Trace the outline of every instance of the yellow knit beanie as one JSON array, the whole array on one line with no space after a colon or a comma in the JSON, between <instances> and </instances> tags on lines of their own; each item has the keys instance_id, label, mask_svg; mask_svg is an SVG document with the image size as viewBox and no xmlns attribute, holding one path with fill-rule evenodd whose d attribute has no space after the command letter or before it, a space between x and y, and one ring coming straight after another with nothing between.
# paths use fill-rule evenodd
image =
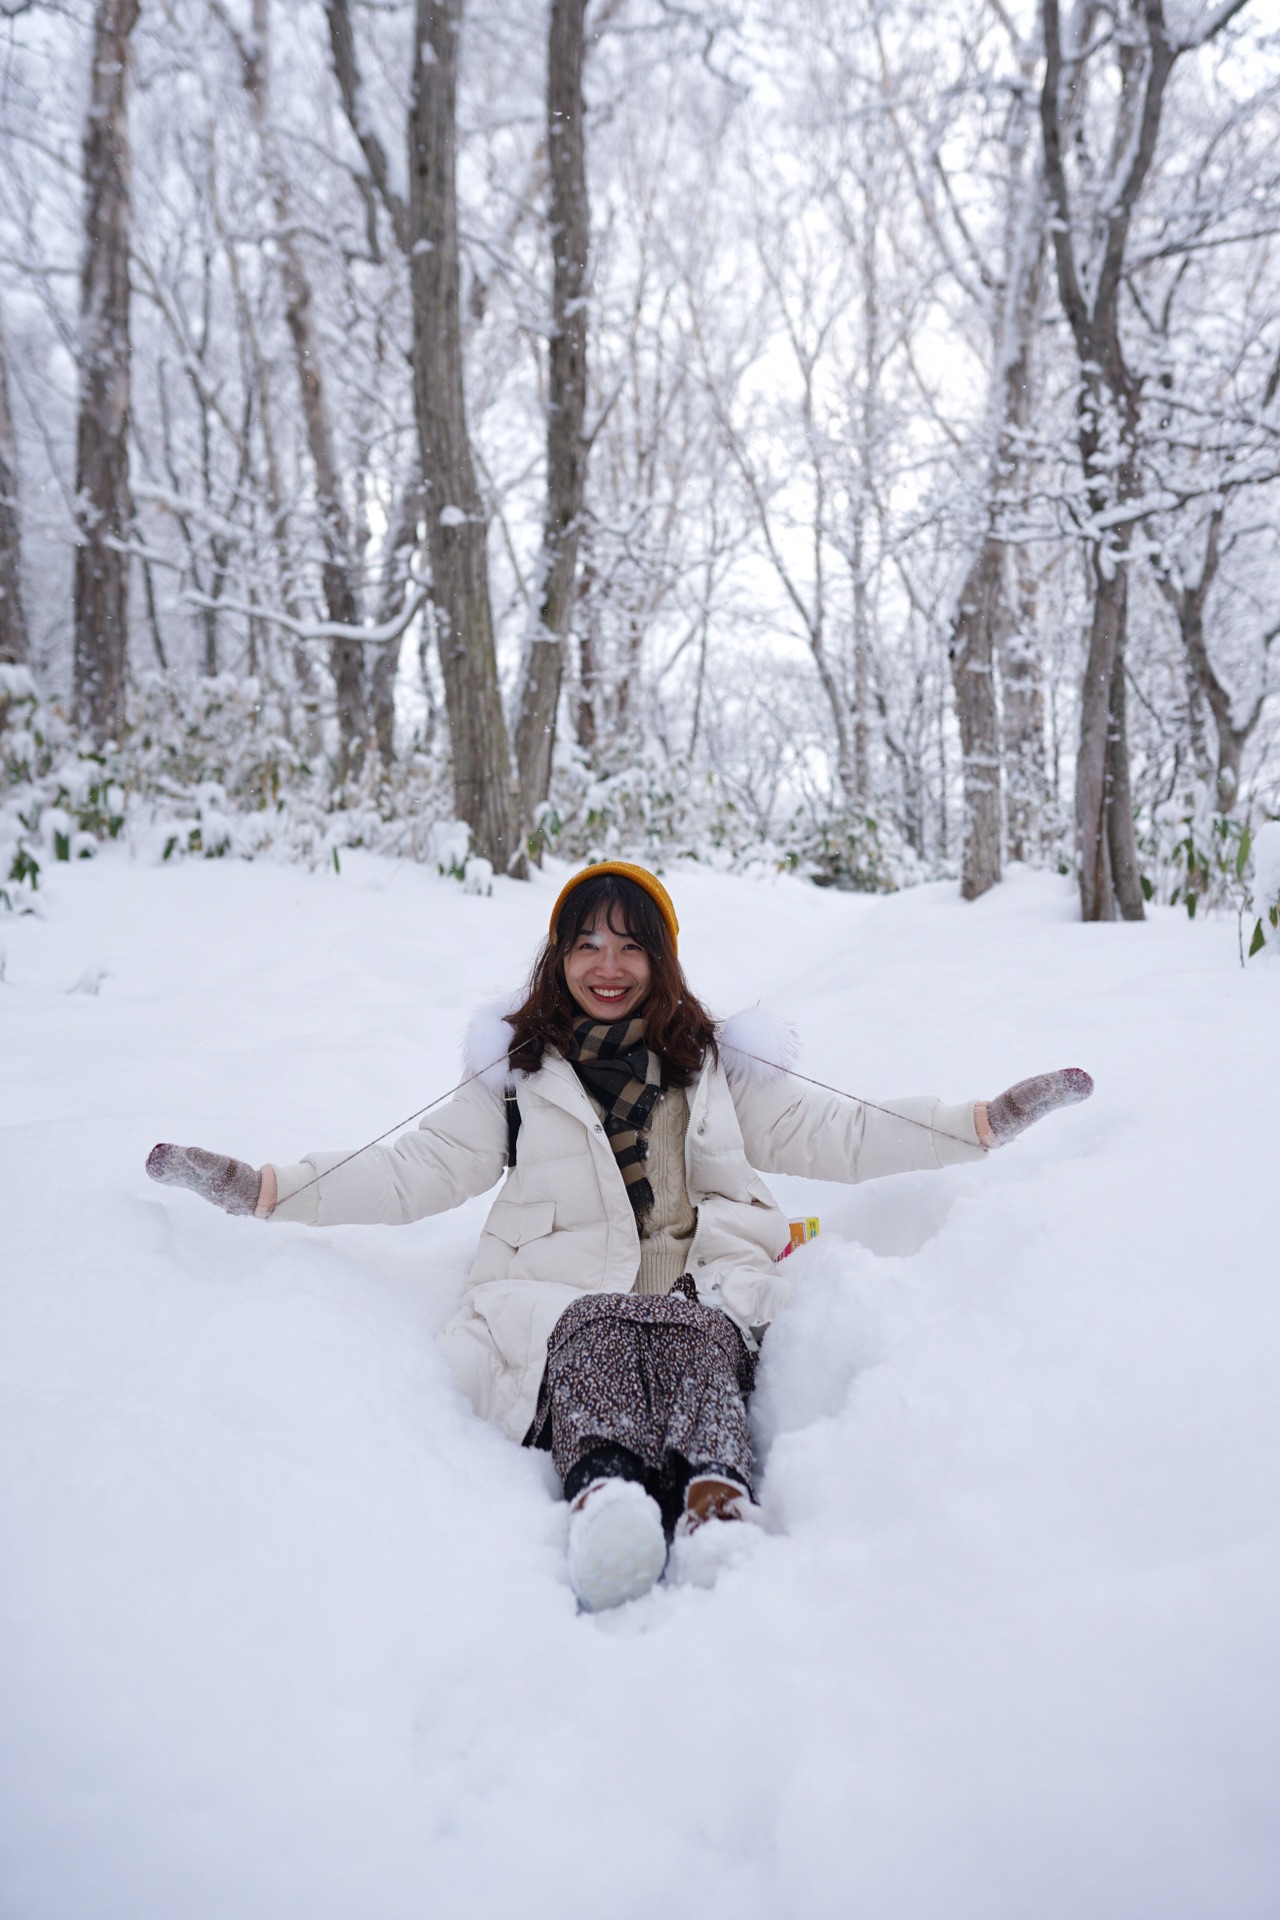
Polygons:
<instances>
[{"instance_id":1,"label":"yellow knit beanie","mask_svg":"<svg viewBox=\"0 0 1280 1920\"><path fill-rule=\"evenodd\" d=\"M644 890L656 904L670 933L673 949L678 951L679 924L670 896L655 875L640 866L618 861L605 861L586 867L569 880L562 889L553 907L550 919L550 938L555 941L557 924L563 905L570 894L581 882L608 875L614 875L627 879Z\"/></svg>"}]
</instances>

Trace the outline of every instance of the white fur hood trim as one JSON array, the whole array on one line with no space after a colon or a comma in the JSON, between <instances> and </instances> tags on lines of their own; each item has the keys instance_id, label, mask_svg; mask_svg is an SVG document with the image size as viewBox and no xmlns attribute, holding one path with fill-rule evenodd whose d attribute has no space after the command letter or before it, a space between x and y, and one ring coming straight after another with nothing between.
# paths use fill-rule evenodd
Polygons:
<instances>
[{"instance_id":1,"label":"white fur hood trim","mask_svg":"<svg viewBox=\"0 0 1280 1920\"><path fill-rule=\"evenodd\" d=\"M509 996L480 1006L472 1016L467 1027L463 1044L463 1071L468 1079L480 1078L482 1085L500 1095L512 1077L506 1060L512 1037L508 1017L520 1003L520 996Z\"/></svg>"},{"instance_id":2,"label":"white fur hood trim","mask_svg":"<svg viewBox=\"0 0 1280 1920\"><path fill-rule=\"evenodd\" d=\"M757 1004L731 1016L721 1024L718 1033L719 1048L727 1072L737 1079L770 1080L790 1071L798 1058L799 1042L795 1029L787 1022Z\"/></svg>"},{"instance_id":3,"label":"white fur hood trim","mask_svg":"<svg viewBox=\"0 0 1280 1920\"><path fill-rule=\"evenodd\" d=\"M768 1080L791 1070L799 1054L797 1032L785 1021L757 1004L732 1015L719 1026L717 1038L725 1070L739 1080ZM463 1068L467 1078L477 1078L491 1091L500 1094L512 1078L505 1057L512 1036L508 1018L519 1002L515 996L481 1005L469 1021L463 1045Z\"/></svg>"}]
</instances>

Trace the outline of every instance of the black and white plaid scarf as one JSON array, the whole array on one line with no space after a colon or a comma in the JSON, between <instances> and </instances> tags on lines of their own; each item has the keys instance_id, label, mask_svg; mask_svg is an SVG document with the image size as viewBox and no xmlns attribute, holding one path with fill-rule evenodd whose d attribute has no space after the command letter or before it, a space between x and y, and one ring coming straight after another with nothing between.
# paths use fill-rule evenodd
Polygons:
<instances>
[{"instance_id":1,"label":"black and white plaid scarf","mask_svg":"<svg viewBox=\"0 0 1280 1920\"><path fill-rule=\"evenodd\" d=\"M643 1169L648 1155L648 1131L664 1081L663 1062L645 1042L644 1019L637 1018L608 1025L584 1019L573 1028L573 1050L566 1055L584 1087L602 1111L603 1123L639 1226L654 1204L653 1189Z\"/></svg>"}]
</instances>

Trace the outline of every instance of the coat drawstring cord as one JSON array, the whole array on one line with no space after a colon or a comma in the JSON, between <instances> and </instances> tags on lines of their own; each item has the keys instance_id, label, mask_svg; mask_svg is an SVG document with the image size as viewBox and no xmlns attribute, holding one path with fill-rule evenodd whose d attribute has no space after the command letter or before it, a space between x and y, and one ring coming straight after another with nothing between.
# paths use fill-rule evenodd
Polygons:
<instances>
[{"instance_id":1,"label":"coat drawstring cord","mask_svg":"<svg viewBox=\"0 0 1280 1920\"><path fill-rule=\"evenodd\" d=\"M465 1087L508 1060L506 1053L467 1076L461 1081L422 1107L350 1153L296 1189L288 1198L293 1199L373 1147L443 1103Z\"/></svg>"},{"instance_id":2,"label":"coat drawstring cord","mask_svg":"<svg viewBox=\"0 0 1280 1920\"><path fill-rule=\"evenodd\" d=\"M892 1118L971 1148L974 1142L911 1116L902 1114L868 1099L848 1092L735 1046L731 1051L741 1057L845 1099L851 1099L866 1107ZM296 1189L288 1198L293 1199L403 1128L408 1126L499 1065L505 1065L509 1056L505 1054L477 1070L418 1110L393 1125Z\"/></svg>"},{"instance_id":3,"label":"coat drawstring cord","mask_svg":"<svg viewBox=\"0 0 1280 1920\"><path fill-rule=\"evenodd\" d=\"M749 1059L844 1099L848 1099L901 1122L908 1124L971 1148L975 1142L908 1115L902 1114L862 1096L858 1096L802 1073L793 1067L782 1067L740 1047L735 1047L730 1050L740 1057Z\"/></svg>"}]
</instances>

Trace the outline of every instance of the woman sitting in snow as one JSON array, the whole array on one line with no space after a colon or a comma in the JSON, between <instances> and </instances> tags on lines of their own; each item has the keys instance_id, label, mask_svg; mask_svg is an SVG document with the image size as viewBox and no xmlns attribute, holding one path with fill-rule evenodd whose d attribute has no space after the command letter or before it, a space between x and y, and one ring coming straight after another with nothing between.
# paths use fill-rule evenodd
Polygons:
<instances>
[{"instance_id":1,"label":"woman sitting in snow","mask_svg":"<svg viewBox=\"0 0 1280 1920\"><path fill-rule=\"evenodd\" d=\"M644 868L608 861L579 872L560 894L524 1000L515 1012L477 1017L468 1036L467 1078L451 1100L393 1146L309 1156L297 1165L256 1168L199 1150L158 1144L146 1162L153 1179L190 1188L231 1212L315 1225L411 1221L455 1206L506 1179L488 1215L462 1305L440 1336L478 1411L525 1444L550 1450L570 1504L569 1578L583 1607L600 1610L641 1594L662 1574L671 1537L677 1573L707 1579L721 1549L756 1512L751 1495L753 1459L746 1411L761 1333L787 1301L789 1226L756 1170L850 1182L977 1159L1053 1109L1088 1096L1092 1081L1074 1068L1021 1083L989 1103L946 1105L925 1096L878 1107L799 1083L789 1075L791 1035L758 1009L718 1026L689 989L677 956L678 921L666 889Z\"/></svg>"}]
</instances>

